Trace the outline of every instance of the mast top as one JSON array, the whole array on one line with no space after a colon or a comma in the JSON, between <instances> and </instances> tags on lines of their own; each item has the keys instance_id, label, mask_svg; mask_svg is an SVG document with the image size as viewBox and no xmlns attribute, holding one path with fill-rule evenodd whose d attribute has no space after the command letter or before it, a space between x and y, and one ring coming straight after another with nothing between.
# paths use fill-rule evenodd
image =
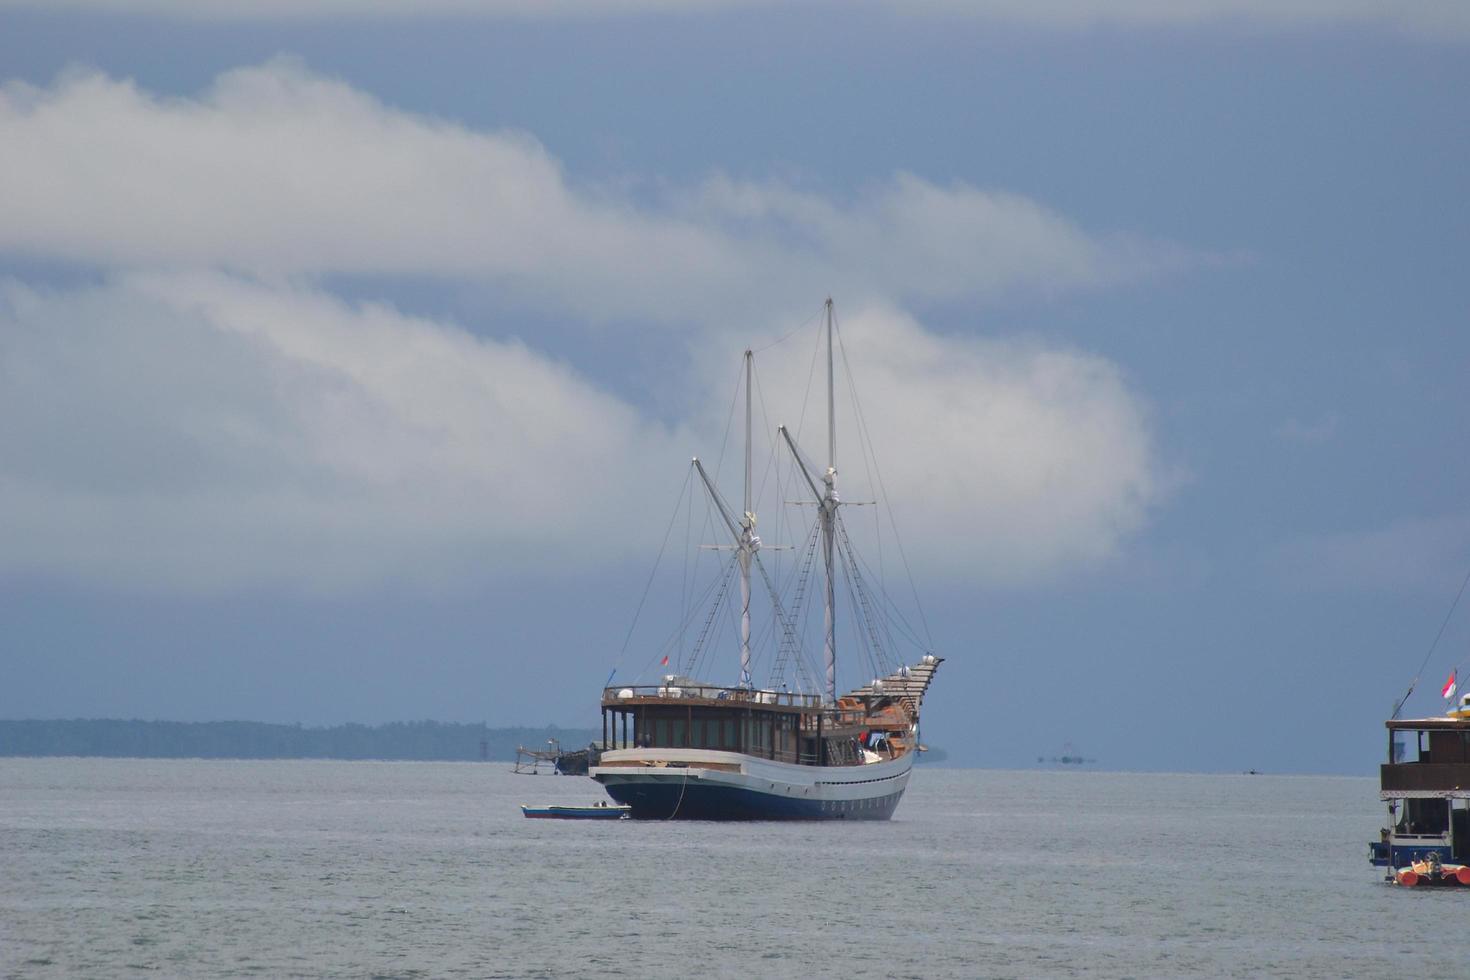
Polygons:
<instances>
[{"instance_id":1,"label":"mast top","mask_svg":"<svg viewBox=\"0 0 1470 980\"><path fill-rule=\"evenodd\" d=\"M826 318L828 405L829 458L828 463L829 485L831 475L835 474L835 399L833 343L833 302L830 295L825 302Z\"/></svg>"}]
</instances>

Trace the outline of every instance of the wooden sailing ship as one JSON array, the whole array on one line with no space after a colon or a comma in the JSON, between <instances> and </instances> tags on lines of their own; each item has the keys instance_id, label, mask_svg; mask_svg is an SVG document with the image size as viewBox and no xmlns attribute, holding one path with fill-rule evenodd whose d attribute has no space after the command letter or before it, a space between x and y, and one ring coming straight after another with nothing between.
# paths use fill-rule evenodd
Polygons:
<instances>
[{"instance_id":1,"label":"wooden sailing ship","mask_svg":"<svg viewBox=\"0 0 1470 980\"><path fill-rule=\"evenodd\" d=\"M788 686L779 667L804 655L798 621L807 590L805 573L783 594L762 563L752 499L751 450L752 352L745 351L745 490L743 511L738 515L728 506L698 457L691 463L729 537L729 575L740 580L740 679L732 685L710 684L681 673L666 673L656 684L607 685L601 699L604 750L589 774L636 818L738 820L761 819L887 819L895 812L919 752L919 719L922 702L942 658L926 650L914 663L894 666L885 649L884 624L874 609L885 596L873 596L842 521L835 460L833 312L830 298L825 305L828 430L828 464L818 469L799 448L793 434L783 425L776 434L818 515L809 535L808 568L821 550L825 684ZM837 589L839 574L856 601L870 660L892 667L866 684L839 695L837 685ZM776 677L759 686L752 680L752 569L758 572L771 598L771 635L780 637Z\"/></svg>"}]
</instances>

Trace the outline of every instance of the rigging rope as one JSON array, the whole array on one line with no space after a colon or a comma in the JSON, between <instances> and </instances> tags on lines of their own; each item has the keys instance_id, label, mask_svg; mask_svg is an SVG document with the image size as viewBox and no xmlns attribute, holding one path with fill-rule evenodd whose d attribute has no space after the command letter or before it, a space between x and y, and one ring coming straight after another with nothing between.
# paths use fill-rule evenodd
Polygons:
<instances>
[{"instance_id":1,"label":"rigging rope","mask_svg":"<svg viewBox=\"0 0 1470 980\"><path fill-rule=\"evenodd\" d=\"M679 506L677 502L657 557L649 575L626 636L618 655L619 663L626 652L665 550L668 540L678 515ZM693 472L691 467L686 474L686 479L680 493L678 500L682 501L685 493L688 491Z\"/></svg>"},{"instance_id":2,"label":"rigging rope","mask_svg":"<svg viewBox=\"0 0 1470 980\"><path fill-rule=\"evenodd\" d=\"M932 650L934 645L932 637L902 540L897 528L892 506L888 504L888 497L875 451L872 458L879 490L902 561L911 590L916 609L928 643L928 649ZM860 440L866 439L866 445L872 450L871 432L857 395L851 367L834 311L834 330L857 414Z\"/></svg>"},{"instance_id":3,"label":"rigging rope","mask_svg":"<svg viewBox=\"0 0 1470 980\"><path fill-rule=\"evenodd\" d=\"M698 659L710 632L716 616L723 607L724 596L728 589L732 576L732 572L737 562L737 556L732 556L725 566L724 572L720 580L720 586L700 634L689 656L686 674L692 676L695 663Z\"/></svg>"},{"instance_id":4,"label":"rigging rope","mask_svg":"<svg viewBox=\"0 0 1470 980\"><path fill-rule=\"evenodd\" d=\"M667 820L672 821L676 816L682 804L689 777L687 764L685 767L684 776L679 797L673 810Z\"/></svg>"},{"instance_id":5,"label":"rigging rope","mask_svg":"<svg viewBox=\"0 0 1470 980\"><path fill-rule=\"evenodd\" d=\"M799 638L795 635L795 623L788 617L767 571L757 555L754 562L760 573L770 595L774 610L784 632L791 637L792 644L799 648ZM800 670L800 663L798 659L798 669Z\"/></svg>"},{"instance_id":6,"label":"rigging rope","mask_svg":"<svg viewBox=\"0 0 1470 980\"><path fill-rule=\"evenodd\" d=\"M1470 582L1470 570L1466 575L1448 612L1406 693L1398 702L1390 719L1397 718L1405 703L1416 687L1421 677L1423 672L1442 637L1454 613Z\"/></svg>"},{"instance_id":7,"label":"rigging rope","mask_svg":"<svg viewBox=\"0 0 1470 980\"><path fill-rule=\"evenodd\" d=\"M791 621L795 627L804 609L807 585L814 560L819 532L819 525L814 524L803 547L804 553L798 577L791 610ZM780 684L785 678L785 670L789 657L797 656L800 643L800 630L795 630L790 634L784 635L772 672L773 683Z\"/></svg>"},{"instance_id":8,"label":"rigging rope","mask_svg":"<svg viewBox=\"0 0 1470 980\"><path fill-rule=\"evenodd\" d=\"M838 550L848 566L847 576L850 590L856 590L856 605L867 629L871 643L870 661L875 659L875 676L883 676L893 672L892 666L886 655L878 634L867 590L857 562L845 524L839 516L836 523L840 536Z\"/></svg>"},{"instance_id":9,"label":"rigging rope","mask_svg":"<svg viewBox=\"0 0 1470 980\"><path fill-rule=\"evenodd\" d=\"M752 353L760 353L775 347L794 336L825 311L825 303L824 306L813 313L804 321L799 325L780 338L759 348L752 349Z\"/></svg>"},{"instance_id":10,"label":"rigging rope","mask_svg":"<svg viewBox=\"0 0 1470 980\"><path fill-rule=\"evenodd\" d=\"M681 661L684 649L684 636L698 614L704 610L707 601L720 583L719 578L713 578L704 588L698 599L694 601L670 634L657 649L653 659L659 659L660 655L667 654L673 661Z\"/></svg>"}]
</instances>

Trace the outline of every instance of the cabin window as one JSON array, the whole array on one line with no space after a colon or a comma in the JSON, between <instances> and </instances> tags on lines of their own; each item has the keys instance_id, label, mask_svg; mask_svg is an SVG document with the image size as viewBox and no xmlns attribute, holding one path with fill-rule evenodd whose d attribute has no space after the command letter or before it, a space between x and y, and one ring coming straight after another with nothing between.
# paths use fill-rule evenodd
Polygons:
<instances>
[{"instance_id":1,"label":"cabin window","mask_svg":"<svg viewBox=\"0 0 1470 980\"><path fill-rule=\"evenodd\" d=\"M684 719L673 719L671 725L671 735L668 744L673 747L684 747L687 743L686 738L685 723Z\"/></svg>"},{"instance_id":2,"label":"cabin window","mask_svg":"<svg viewBox=\"0 0 1470 980\"><path fill-rule=\"evenodd\" d=\"M1423 733L1412 731L1394 731L1393 739L1392 761L1397 764L1421 762L1421 737Z\"/></svg>"},{"instance_id":3,"label":"cabin window","mask_svg":"<svg viewBox=\"0 0 1470 980\"><path fill-rule=\"evenodd\" d=\"M695 717L692 722L690 746L696 748L717 749L721 747L721 720L717 718L709 718Z\"/></svg>"},{"instance_id":4,"label":"cabin window","mask_svg":"<svg viewBox=\"0 0 1470 980\"><path fill-rule=\"evenodd\" d=\"M1444 799L1411 799L1405 801L1402 817L1395 829L1398 834L1437 836L1444 834L1449 828L1449 801Z\"/></svg>"}]
</instances>

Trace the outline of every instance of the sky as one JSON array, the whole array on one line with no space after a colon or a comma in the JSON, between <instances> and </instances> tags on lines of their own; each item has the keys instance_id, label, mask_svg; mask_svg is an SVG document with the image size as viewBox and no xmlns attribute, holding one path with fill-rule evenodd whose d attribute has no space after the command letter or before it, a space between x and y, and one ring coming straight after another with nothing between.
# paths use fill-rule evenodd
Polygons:
<instances>
[{"instance_id":1,"label":"sky","mask_svg":"<svg viewBox=\"0 0 1470 980\"><path fill-rule=\"evenodd\" d=\"M473 2L0 1L0 718L109 717L333 723L417 719L595 726L602 682L655 679L659 646L692 613L688 568L719 568L716 529L687 496L691 456L707 460L727 500L740 501L737 386L742 351L757 349L756 507L777 576L798 568L804 518L772 438L785 422L814 460L826 452L816 345L824 300L832 296L841 340L837 471L855 535L873 529L874 579L907 606L925 648L947 658L924 708L925 737L960 765L1023 766L1072 746L1110 769L1370 773L1384 752L1383 720L1419 673L1407 715L1437 714L1445 675L1470 671L1470 601L1450 612L1470 568L1467 439L1470 355L1470 16L1462 4L1236 0L862 3ZM723 618L702 667L733 683L739 658ZM842 687L866 683L872 671L839 640Z\"/></svg>"}]
</instances>

